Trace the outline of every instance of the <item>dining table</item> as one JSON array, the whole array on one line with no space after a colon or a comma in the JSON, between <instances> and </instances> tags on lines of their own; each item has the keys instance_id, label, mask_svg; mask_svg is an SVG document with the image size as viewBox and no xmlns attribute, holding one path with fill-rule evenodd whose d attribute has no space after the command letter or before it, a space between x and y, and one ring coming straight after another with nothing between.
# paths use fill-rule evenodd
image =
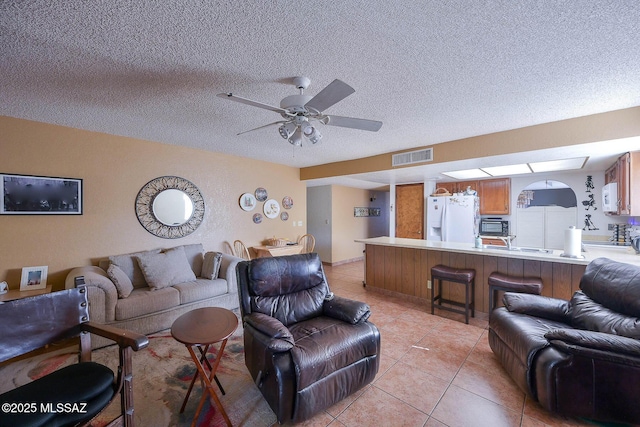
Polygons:
<instances>
[{"instance_id":1,"label":"dining table","mask_svg":"<svg viewBox=\"0 0 640 427\"><path fill-rule=\"evenodd\" d=\"M288 244L290 245L276 246L264 245L260 246L256 246L252 247L252 248L256 255L256 257L270 257L292 255L299 254L303 251L303 246L298 244Z\"/></svg>"}]
</instances>

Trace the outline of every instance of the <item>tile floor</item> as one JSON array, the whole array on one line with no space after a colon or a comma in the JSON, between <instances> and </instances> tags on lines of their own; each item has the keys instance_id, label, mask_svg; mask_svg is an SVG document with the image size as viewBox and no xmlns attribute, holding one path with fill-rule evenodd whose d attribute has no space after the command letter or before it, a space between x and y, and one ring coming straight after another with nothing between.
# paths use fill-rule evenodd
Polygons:
<instances>
[{"instance_id":1,"label":"tile floor","mask_svg":"<svg viewBox=\"0 0 640 427\"><path fill-rule=\"evenodd\" d=\"M562 418L549 413L525 396L510 379L493 355L487 340L487 316L480 312L467 326L462 315L443 311L431 316L429 306L377 293L362 286L364 271L363 261L335 266L325 266L325 272L332 291L338 295L366 302L372 307L371 321L380 328L382 344L380 370L374 382L355 395L346 399L301 425L308 426L424 426L428 427L445 426L493 426L584 426L593 425L579 420Z\"/></svg>"}]
</instances>

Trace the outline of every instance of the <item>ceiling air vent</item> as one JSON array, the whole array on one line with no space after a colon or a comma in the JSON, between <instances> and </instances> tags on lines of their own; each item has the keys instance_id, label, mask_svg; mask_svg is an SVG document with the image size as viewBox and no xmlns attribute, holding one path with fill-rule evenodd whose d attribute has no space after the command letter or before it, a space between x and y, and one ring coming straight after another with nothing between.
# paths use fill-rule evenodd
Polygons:
<instances>
[{"instance_id":1,"label":"ceiling air vent","mask_svg":"<svg viewBox=\"0 0 640 427\"><path fill-rule=\"evenodd\" d=\"M433 160L433 148L426 149L414 151L396 154L392 155L392 167L411 164L426 162Z\"/></svg>"}]
</instances>

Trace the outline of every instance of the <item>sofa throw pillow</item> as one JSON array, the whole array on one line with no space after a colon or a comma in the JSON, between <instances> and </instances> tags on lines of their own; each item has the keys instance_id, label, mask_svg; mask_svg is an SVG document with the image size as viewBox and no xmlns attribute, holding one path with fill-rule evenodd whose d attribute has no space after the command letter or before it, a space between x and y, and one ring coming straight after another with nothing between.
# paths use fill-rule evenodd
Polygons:
<instances>
[{"instance_id":1,"label":"sofa throw pillow","mask_svg":"<svg viewBox=\"0 0 640 427\"><path fill-rule=\"evenodd\" d=\"M114 264L110 264L107 270L107 274L116 287L119 299L126 298L130 295L134 288L132 283L128 276L118 266Z\"/></svg>"},{"instance_id":2,"label":"sofa throw pillow","mask_svg":"<svg viewBox=\"0 0 640 427\"><path fill-rule=\"evenodd\" d=\"M183 247L177 247L161 253L153 254L146 254L137 256L138 263L147 283L152 290L162 289L179 283L195 281L196 278L186 257Z\"/></svg>"},{"instance_id":3,"label":"sofa throw pillow","mask_svg":"<svg viewBox=\"0 0 640 427\"><path fill-rule=\"evenodd\" d=\"M161 249L153 249L155 250L136 252L127 254L115 255L108 257L110 263L117 265L131 280L134 288L143 288L148 286L141 271L137 261L137 256L144 255L150 253L160 253Z\"/></svg>"},{"instance_id":4,"label":"sofa throw pillow","mask_svg":"<svg viewBox=\"0 0 640 427\"><path fill-rule=\"evenodd\" d=\"M188 261L191 266L193 271L198 277L201 273L203 261L203 257L204 249L202 244L198 243L199 244L193 244L183 245L184 250Z\"/></svg>"},{"instance_id":5,"label":"sofa throw pillow","mask_svg":"<svg viewBox=\"0 0 640 427\"><path fill-rule=\"evenodd\" d=\"M201 277L208 279L214 279L218 278L222 258L222 254L218 252L208 252L204 254L204 259L202 267Z\"/></svg>"}]
</instances>

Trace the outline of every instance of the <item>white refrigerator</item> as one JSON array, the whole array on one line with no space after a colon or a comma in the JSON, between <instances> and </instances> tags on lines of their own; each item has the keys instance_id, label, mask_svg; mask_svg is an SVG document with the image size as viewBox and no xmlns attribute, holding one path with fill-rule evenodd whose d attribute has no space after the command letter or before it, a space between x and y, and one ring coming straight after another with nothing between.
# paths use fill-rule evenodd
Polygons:
<instances>
[{"instance_id":1,"label":"white refrigerator","mask_svg":"<svg viewBox=\"0 0 640 427\"><path fill-rule=\"evenodd\" d=\"M429 196L427 200L427 213L426 223L427 227L426 240L466 243L473 243L478 232L479 220L479 201L477 196L454 196L439 196L435 197Z\"/></svg>"}]
</instances>

